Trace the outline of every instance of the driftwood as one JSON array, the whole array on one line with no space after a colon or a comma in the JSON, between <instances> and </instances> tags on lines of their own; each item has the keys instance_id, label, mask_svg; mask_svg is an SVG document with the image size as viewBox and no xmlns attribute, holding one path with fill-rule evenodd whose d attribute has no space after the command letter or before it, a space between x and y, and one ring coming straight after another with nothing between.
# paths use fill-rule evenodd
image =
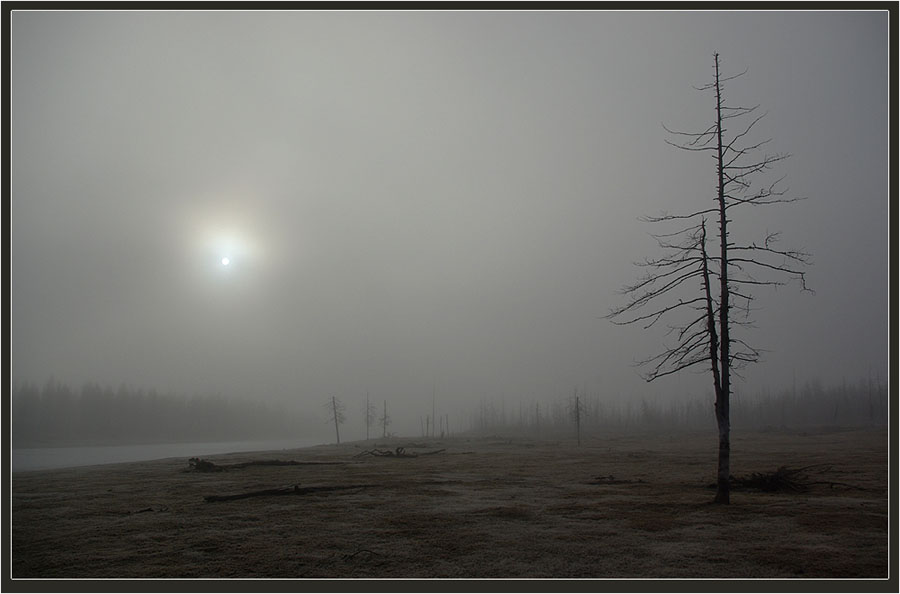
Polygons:
<instances>
[{"instance_id":1,"label":"driftwood","mask_svg":"<svg viewBox=\"0 0 900 594\"><path fill-rule=\"evenodd\" d=\"M198 458L190 458L188 471L205 472L220 472L252 466L285 466L308 465L329 465L344 464L344 462L322 462L314 461L300 462L292 460L258 460L240 463L220 465Z\"/></svg>"},{"instance_id":2,"label":"driftwood","mask_svg":"<svg viewBox=\"0 0 900 594\"><path fill-rule=\"evenodd\" d=\"M376 448L360 452L353 457L355 458L367 455L383 457L404 458L415 458L420 456L437 454L446 451L443 449L420 453L407 453L404 447L400 446L393 450L380 450Z\"/></svg>"},{"instance_id":3,"label":"driftwood","mask_svg":"<svg viewBox=\"0 0 900 594\"><path fill-rule=\"evenodd\" d=\"M211 495L203 497L206 502L211 502L226 501L256 497L261 497L291 495L304 495L319 492L325 492L343 490L360 489L374 486L366 484L360 484L358 485L328 486L322 486L300 487L298 484L291 487L263 490L229 495Z\"/></svg>"}]
</instances>

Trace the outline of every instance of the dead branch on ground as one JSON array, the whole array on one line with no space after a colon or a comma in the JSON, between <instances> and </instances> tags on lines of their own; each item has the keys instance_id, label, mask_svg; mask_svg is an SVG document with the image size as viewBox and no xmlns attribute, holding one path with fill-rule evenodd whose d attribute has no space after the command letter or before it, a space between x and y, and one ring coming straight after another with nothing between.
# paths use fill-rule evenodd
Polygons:
<instances>
[{"instance_id":1,"label":"dead branch on ground","mask_svg":"<svg viewBox=\"0 0 900 594\"><path fill-rule=\"evenodd\" d=\"M776 471L761 473L755 472L743 477L730 476L732 489L755 489L767 492L780 492L784 491L797 492L803 492L808 489L806 477L801 473L802 469L791 469L782 465Z\"/></svg>"},{"instance_id":2,"label":"dead branch on ground","mask_svg":"<svg viewBox=\"0 0 900 594\"><path fill-rule=\"evenodd\" d=\"M149 507L134 511L125 512L125 515L130 515L139 514L143 513L164 512L169 510L168 506L163 505L161 506L153 507Z\"/></svg>"},{"instance_id":3,"label":"dead branch on ground","mask_svg":"<svg viewBox=\"0 0 900 594\"><path fill-rule=\"evenodd\" d=\"M343 560L347 561L354 560L355 557L363 553L367 553L370 555L381 555L380 553L366 549L361 549L351 554L346 554L342 555Z\"/></svg>"},{"instance_id":4,"label":"dead branch on ground","mask_svg":"<svg viewBox=\"0 0 900 594\"><path fill-rule=\"evenodd\" d=\"M783 466L772 472L756 472L740 477L730 476L731 489L739 490L757 490L765 492L789 492L800 493L808 491L813 485L826 485L831 488L840 487L850 489L867 490L863 487L842 482L819 480L810 480L807 472L812 470L819 473L831 472L831 466L826 464L817 464L795 469ZM711 487L716 487L715 483Z\"/></svg>"},{"instance_id":5,"label":"dead branch on ground","mask_svg":"<svg viewBox=\"0 0 900 594\"><path fill-rule=\"evenodd\" d=\"M382 450L375 448L371 450L365 450L358 453L353 457L356 458L368 455L382 457L405 458L415 458L421 456L438 454L445 451L445 449L441 449L429 452L415 453L407 453L404 447L400 446L393 450Z\"/></svg>"},{"instance_id":6,"label":"dead branch on ground","mask_svg":"<svg viewBox=\"0 0 900 594\"><path fill-rule=\"evenodd\" d=\"M616 479L612 474L607 476L599 476L595 478L595 480L588 483L594 485L610 485L631 484L644 483L644 481L640 479L633 480L627 479Z\"/></svg>"},{"instance_id":7,"label":"dead branch on ground","mask_svg":"<svg viewBox=\"0 0 900 594\"><path fill-rule=\"evenodd\" d=\"M428 452L424 452L417 454L419 456L432 455L444 452L446 450L444 449L438 449L440 450L436 450Z\"/></svg>"}]
</instances>

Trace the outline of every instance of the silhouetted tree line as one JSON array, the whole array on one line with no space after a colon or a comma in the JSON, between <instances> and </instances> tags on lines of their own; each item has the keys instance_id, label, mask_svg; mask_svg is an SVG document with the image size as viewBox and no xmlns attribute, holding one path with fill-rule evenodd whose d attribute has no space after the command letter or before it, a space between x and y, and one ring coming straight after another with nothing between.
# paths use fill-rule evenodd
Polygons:
<instances>
[{"instance_id":1,"label":"silhouetted tree line","mask_svg":"<svg viewBox=\"0 0 900 594\"><path fill-rule=\"evenodd\" d=\"M651 402L643 399L618 403L606 401L600 393L583 392L575 396L540 401L518 402L514 406L482 399L478 410L469 413L468 428L475 433L525 435L536 437L576 436L576 421L580 426L582 435L634 429L662 430L693 429L708 429L716 424L710 413L715 401L712 395L688 400ZM749 394L735 391L731 404L732 426L744 430L764 430L776 428L825 427L848 427L886 425L888 421L888 386L880 380L866 379L851 384L846 382L826 387L820 381L810 381L799 387Z\"/></svg>"},{"instance_id":2,"label":"silhouetted tree line","mask_svg":"<svg viewBox=\"0 0 900 594\"><path fill-rule=\"evenodd\" d=\"M196 442L291 438L301 434L306 420L297 414L290 414L281 407L258 401L227 399L218 395L200 395L188 396L120 386L117 390L94 383L86 383L78 391L52 379L39 388L30 382L13 386L11 408L13 447Z\"/></svg>"}]
</instances>

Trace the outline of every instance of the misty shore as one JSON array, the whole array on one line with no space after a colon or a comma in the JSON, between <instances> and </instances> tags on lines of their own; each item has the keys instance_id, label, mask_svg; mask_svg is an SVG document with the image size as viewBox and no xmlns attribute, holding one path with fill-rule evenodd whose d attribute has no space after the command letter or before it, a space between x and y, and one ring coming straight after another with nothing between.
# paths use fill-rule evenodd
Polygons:
<instances>
[{"instance_id":1,"label":"misty shore","mask_svg":"<svg viewBox=\"0 0 900 594\"><path fill-rule=\"evenodd\" d=\"M12 577L64 578L441 577L718 577L884 577L887 573L887 434L885 428L735 434L732 444L735 475L771 471L781 466L809 469L810 487L802 492L734 491L732 506L711 506L716 451L714 435L705 433L586 437L582 443L504 438L392 439L274 451L215 455L205 459L219 466L236 465L220 472L196 472L185 458L12 474ZM251 465L247 462L276 459L298 463L279 466ZM263 495L217 501L206 499L254 493ZM377 455L375 451L406 453L409 457Z\"/></svg>"},{"instance_id":2,"label":"misty shore","mask_svg":"<svg viewBox=\"0 0 900 594\"><path fill-rule=\"evenodd\" d=\"M299 447L315 445L319 440L304 440L295 438L288 439L260 441L254 440L180 443L145 443L137 444L79 445L59 447L50 446L27 448L11 448L12 472L23 472L39 470L49 470L117 463L130 463L176 457L222 454L236 452L295 449Z\"/></svg>"}]
</instances>

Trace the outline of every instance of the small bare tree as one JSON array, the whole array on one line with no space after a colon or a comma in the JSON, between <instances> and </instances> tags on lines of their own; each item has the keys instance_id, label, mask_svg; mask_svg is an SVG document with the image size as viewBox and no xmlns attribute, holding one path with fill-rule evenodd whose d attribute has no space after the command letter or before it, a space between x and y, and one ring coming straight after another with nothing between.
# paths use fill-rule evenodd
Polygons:
<instances>
[{"instance_id":1,"label":"small bare tree","mask_svg":"<svg viewBox=\"0 0 900 594\"><path fill-rule=\"evenodd\" d=\"M383 414L379 419L380 424L382 425L383 431L383 437L387 437L387 432L386 427L392 422L387 412L387 404L385 399L384 404L384 410Z\"/></svg>"},{"instance_id":2,"label":"small bare tree","mask_svg":"<svg viewBox=\"0 0 900 594\"><path fill-rule=\"evenodd\" d=\"M730 237L729 224L736 209L792 202L801 199L787 197L779 185L783 178L760 184L756 179L789 156L785 154L765 152L770 140L749 140L765 114L757 113L758 107L728 106L723 97L725 83L746 73L724 78L720 73L719 55L714 54L714 81L695 89L714 93L716 114L711 125L700 132L665 131L681 140L667 143L684 151L709 153L716 162L716 194L712 205L686 214L667 214L643 218L647 222L677 224L675 231L654 235L664 255L636 264L648 271L637 283L623 288L622 292L628 299L625 305L612 310L608 316L616 324L641 324L645 329L655 325L662 319L669 321L667 336L670 341L659 354L639 362L648 369L644 379L650 381L697 366L707 366L713 378L719 439L716 503L729 503L730 447L730 400L732 377L745 365L759 361L762 352L736 336L733 329L752 325L753 288L781 286L795 279L807 291L803 267L809 263L809 255L801 251L783 250L776 247L779 233L766 233L760 241L736 242ZM707 217L719 220L715 254L708 251ZM735 124L736 133L726 127Z\"/></svg>"},{"instance_id":3,"label":"small bare tree","mask_svg":"<svg viewBox=\"0 0 900 594\"><path fill-rule=\"evenodd\" d=\"M370 404L369 398L369 394L367 391L366 400L366 410L365 414L366 430L366 440L370 439L370 428L374 425L376 420L377 410L374 404Z\"/></svg>"},{"instance_id":4,"label":"small bare tree","mask_svg":"<svg viewBox=\"0 0 900 594\"><path fill-rule=\"evenodd\" d=\"M339 425L344 423L346 418L345 415L345 407L336 397L332 395L331 400L327 405L330 409L331 415L329 420L334 422L335 427L337 444L340 444L339 429Z\"/></svg>"},{"instance_id":5,"label":"small bare tree","mask_svg":"<svg viewBox=\"0 0 900 594\"><path fill-rule=\"evenodd\" d=\"M577 388L575 388L570 406L570 414L576 425L576 430L577 444L580 448L581 443L580 432L583 417L585 413L585 407L583 402L577 392Z\"/></svg>"}]
</instances>

